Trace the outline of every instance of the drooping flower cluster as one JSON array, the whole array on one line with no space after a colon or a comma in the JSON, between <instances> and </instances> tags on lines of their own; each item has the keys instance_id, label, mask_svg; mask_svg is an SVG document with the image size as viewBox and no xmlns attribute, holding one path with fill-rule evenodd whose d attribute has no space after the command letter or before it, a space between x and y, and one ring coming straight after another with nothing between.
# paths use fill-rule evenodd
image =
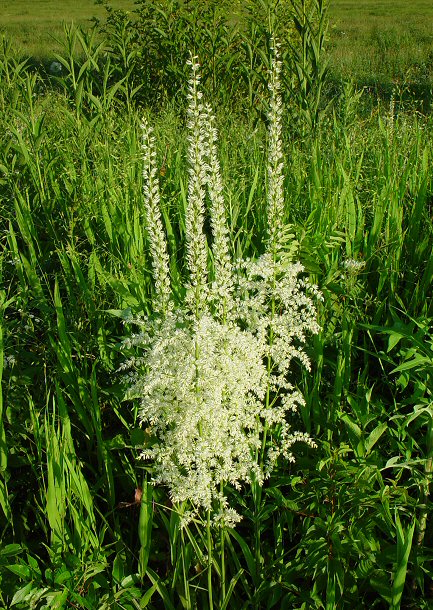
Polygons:
<instances>
[{"instance_id":1,"label":"drooping flower cluster","mask_svg":"<svg viewBox=\"0 0 433 610\"><path fill-rule=\"evenodd\" d=\"M224 496L224 486L263 481L271 472L279 456L292 461L291 446L299 440L315 445L306 433L292 432L287 415L303 404L303 397L289 379L293 358L309 369L309 362L303 348L308 334L318 332L313 298L319 296L316 289L301 278L302 265L290 263L284 255L284 214L281 120L282 111L278 80L280 63L274 59L270 88L268 184L268 237L265 254L255 259L234 263L231 259L229 233L216 145L217 135L211 110L201 102L198 62L193 58L189 92L188 128L189 132L189 178L186 217L187 292L184 302L176 304L170 293L168 256L160 210L153 137L147 123L143 123L144 185L146 216L155 285L155 317L140 321L141 332L129 342L143 349L143 357L132 378L129 395L140 399L140 418L152 439L143 450L143 457L153 462L154 482L167 485L173 502L190 501L193 513L203 508L214 512L214 522L234 524L238 517ZM208 244L204 229L206 205L210 215L212 257L208 257ZM212 268L208 269L208 258L212 258Z\"/></svg>"},{"instance_id":2,"label":"drooping flower cluster","mask_svg":"<svg viewBox=\"0 0 433 610\"><path fill-rule=\"evenodd\" d=\"M251 455L260 447L260 414L264 397L266 370L261 359L263 348L255 336L234 326L223 325L209 315L204 315L195 321L178 313L167 316L149 339L146 363L148 373L138 380L133 391L141 396L141 419L158 435L158 443L144 450L142 456L155 462L155 481L168 484L173 502L189 500L195 505L211 509L213 498L218 497L220 481L236 485L241 481L250 481L252 476L262 476Z\"/></svg>"}]
</instances>

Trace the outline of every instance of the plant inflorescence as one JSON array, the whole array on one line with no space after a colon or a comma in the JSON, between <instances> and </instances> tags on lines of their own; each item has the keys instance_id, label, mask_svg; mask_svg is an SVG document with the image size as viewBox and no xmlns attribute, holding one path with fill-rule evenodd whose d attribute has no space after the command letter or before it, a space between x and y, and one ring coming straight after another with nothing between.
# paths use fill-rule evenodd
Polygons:
<instances>
[{"instance_id":1,"label":"plant inflorescence","mask_svg":"<svg viewBox=\"0 0 433 610\"><path fill-rule=\"evenodd\" d=\"M232 523L240 518L228 502L223 487L230 485L239 488L242 483L262 483L271 473L278 458L293 460L292 446L297 440L316 446L308 434L292 430L287 415L304 402L290 375L294 357L308 368L309 360L303 348L308 334L318 332L314 300L319 292L302 277L303 266L290 260L290 250L287 246L284 216L283 163L281 136L282 104L279 89L280 64L277 45L273 45L275 54L271 72L268 147L268 233L263 253L252 259L236 261L232 259L227 218L217 152L217 132L211 110L203 101L200 85L199 65L195 57L190 61L191 73L188 99L189 163L188 196L186 214L186 295L180 302L170 291L169 263L162 221L152 129L143 121L144 184L146 216L154 282L154 315L138 321L142 331L129 341L145 351L134 374L129 396L140 398L142 424L148 427L154 440L143 449L142 457L153 462L154 482L167 485L174 504L190 501L193 514L200 509L212 510L215 520ZM204 217L210 215L211 235L205 233Z\"/></svg>"}]
</instances>

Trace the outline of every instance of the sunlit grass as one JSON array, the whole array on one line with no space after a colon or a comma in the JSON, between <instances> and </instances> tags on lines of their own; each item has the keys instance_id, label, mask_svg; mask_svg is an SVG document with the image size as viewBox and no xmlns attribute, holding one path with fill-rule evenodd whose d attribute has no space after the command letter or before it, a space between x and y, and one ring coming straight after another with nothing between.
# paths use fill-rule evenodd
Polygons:
<instances>
[{"instance_id":1,"label":"sunlit grass","mask_svg":"<svg viewBox=\"0 0 433 610\"><path fill-rule=\"evenodd\" d=\"M349 0L335 0L330 7L330 19L329 42L331 67L336 76L354 80L362 84L378 83L387 85L392 84L403 86L416 83L429 84L433 82L432 58L433 54L433 6L431 2L420 0L409 2L402 0L395 2L391 0L357 2Z\"/></svg>"},{"instance_id":2,"label":"sunlit grass","mask_svg":"<svg viewBox=\"0 0 433 610\"><path fill-rule=\"evenodd\" d=\"M25 55L39 59L48 59L52 57L53 53L61 51L61 45L56 41L63 39L64 34L62 22L75 24L88 27L94 17L101 19L105 17L105 11L103 7L97 4L92 0L63 0L59 2L55 0L3 0L0 12L0 30L13 40L18 50ZM133 0L115 0L111 3L114 8L121 8L127 10L132 10L134 6Z\"/></svg>"}]
</instances>

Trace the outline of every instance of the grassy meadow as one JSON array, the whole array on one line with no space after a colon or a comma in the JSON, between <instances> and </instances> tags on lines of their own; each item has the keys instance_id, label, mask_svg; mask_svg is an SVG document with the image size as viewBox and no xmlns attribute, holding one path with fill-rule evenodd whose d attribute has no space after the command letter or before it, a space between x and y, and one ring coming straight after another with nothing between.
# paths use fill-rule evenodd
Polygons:
<instances>
[{"instance_id":1,"label":"grassy meadow","mask_svg":"<svg viewBox=\"0 0 433 610\"><path fill-rule=\"evenodd\" d=\"M103 19L105 15L105 10L101 5L97 5L93 0L81 0L77 2L70 0L63 0L59 2L52 0L36 0L32 2L25 0L2 0L0 14L0 31L13 40L17 49L27 56L40 60L53 58L53 53L60 52L62 48L61 41L64 35L63 23L73 23L87 27L91 26L93 17ZM113 8L129 10L133 8L133 0L115 0L112 4Z\"/></svg>"},{"instance_id":2,"label":"grassy meadow","mask_svg":"<svg viewBox=\"0 0 433 610\"><path fill-rule=\"evenodd\" d=\"M336 0L330 5L330 61L337 78L354 79L365 86L380 85L389 89L393 86L402 90L415 86L424 86L424 92L431 87L432 81L433 33L433 7L430 2L423 0L408 2L404 0L393 2L386 0L375 2L370 0L359 2Z\"/></svg>"},{"instance_id":3,"label":"grassy meadow","mask_svg":"<svg viewBox=\"0 0 433 610\"><path fill-rule=\"evenodd\" d=\"M169 0L157 4L139 2L134 15L111 10L92 35L84 19L103 8L90 5L79 14L83 26L56 30L58 11L39 1L41 26L22 2L8 3L0 18L7 35L0 44L0 609L167 610L353 610L431 610L433 606L433 532L431 488L433 469L433 121L430 111L429 21L433 13L426 3L389 3L334 1L328 17L321 0L277 4L252 0L240 27L226 16L225 2L181 5ZM57 59L56 70L24 60L16 45L33 58ZM192 76L191 50L199 57L201 79ZM63 36L61 46L48 48L48 31ZM73 18L79 4L64 4L61 17ZM38 34L26 44L25 22ZM387 96L378 97L378 84L390 86ZM273 32L281 44L276 62ZM376 54L386 38L382 61Z\"/></svg>"}]
</instances>

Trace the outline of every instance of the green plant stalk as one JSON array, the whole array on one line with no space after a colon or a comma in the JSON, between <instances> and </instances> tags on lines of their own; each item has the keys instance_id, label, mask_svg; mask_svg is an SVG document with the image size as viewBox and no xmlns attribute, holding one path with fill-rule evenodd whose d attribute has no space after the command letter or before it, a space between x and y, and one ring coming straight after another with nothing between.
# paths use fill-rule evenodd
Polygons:
<instances>
[{"instance_id":1,"label":"green plant stalk","mask_svg":"<svg viewBox=\"0 0 433 610\"><path fill-rule=\"evenodd\" d=\"M225 554L225 528L223 525L220 532L220 545L221 567L221 604L224 603L226 595L226 577ZM223 495L224 487L223 483L221 481L221 495Z\"/></svg>"},{"instance_id":2,"label":"green plant stalk","mask_svg":"<svg viewBox=\"0 0 433 610\"><path fill-rule=\"evenodd\" d=\"M188 580L188 576L186 571L185 558L185 549L186 547L184 539L184 534L182 529L181 534L182 545L181 548L182 566L184 585L184 590L186 602L186 606L187 610L190 610L192 607L191 602L190 589Z\"/></svg>"},{"instance_id":3,"label":"green plant stalk","mask_svg":"<svg viewBox=\"0 0 433 610\"><path fill-rule=\"evenodd\" d=\"M213 601L212 578L212 565L213 561L212 542L211 526L211 522L210 509L207 512L207 522L206 529L207 535L208 557L207 574L208 586L208 590L209 610L213 610Z\"/></svg>"},{"instance_id":4,"label":"green plant stalk","mask_svg":"<svg viewBox=\"0 0 433 610\"><path fill-rule=\"evenodd\" d=\"M262 494L262 487L255 481L253 485L254 511L255 516L254 520L255 560L255 572L254 579L258 583L260 572L260 566L262 562L261 549L261 538L260 519L259 519ZM258 457L260 465L263 467L267 438L268 428L266 423L263 430L262 444L260 450L260 454ZM269 331L269 346L271 346L273 341L273 333L272 324L275 314L275 300L272 298L271 307L271 325ZM271 403L270 390L270 381L268 382L265 401L265 408L268 409ZM267 371L269 380L272 372L272 364L271 357L268 355L267 364ZM275 261L277 257L276 249L274 247L273 252L273 260ZM274 287L276 282L276 278L274 278Z\"/></svg>"},{"instance_id":5,"label":"green plant stalk","mask_svg":"<svg viewBox=\"0 0 433 610\"><path fill-rule=\"evenodd\" d=\"M421 491L421 500L422 506L418 521L418 528L416 542L417 546L422 546L425 536L427 524L428 511L427 506L427 500L430 493L430 482L433 471L433 418L430 413L427 435L426 434L427 456L424 470L425 474L425 481L422 486Z\"/></svg>"},{"instance_id":6,"label":"green plant stalk","mask_svg":"<svg viewBox=\"0 0 433 610\"><path fill-rule=\"evenodd\" d=\"M2 377L4 362L3 333L3 314L5 307L12 301L5 302L5 291L1 290L0 293L0 477L0 505L6 518L10 521L12 521L12 516L6 480L7 464L8 455L5 429L3 421L3 405L2 382Z\"/></svg>"}]
</instances>

